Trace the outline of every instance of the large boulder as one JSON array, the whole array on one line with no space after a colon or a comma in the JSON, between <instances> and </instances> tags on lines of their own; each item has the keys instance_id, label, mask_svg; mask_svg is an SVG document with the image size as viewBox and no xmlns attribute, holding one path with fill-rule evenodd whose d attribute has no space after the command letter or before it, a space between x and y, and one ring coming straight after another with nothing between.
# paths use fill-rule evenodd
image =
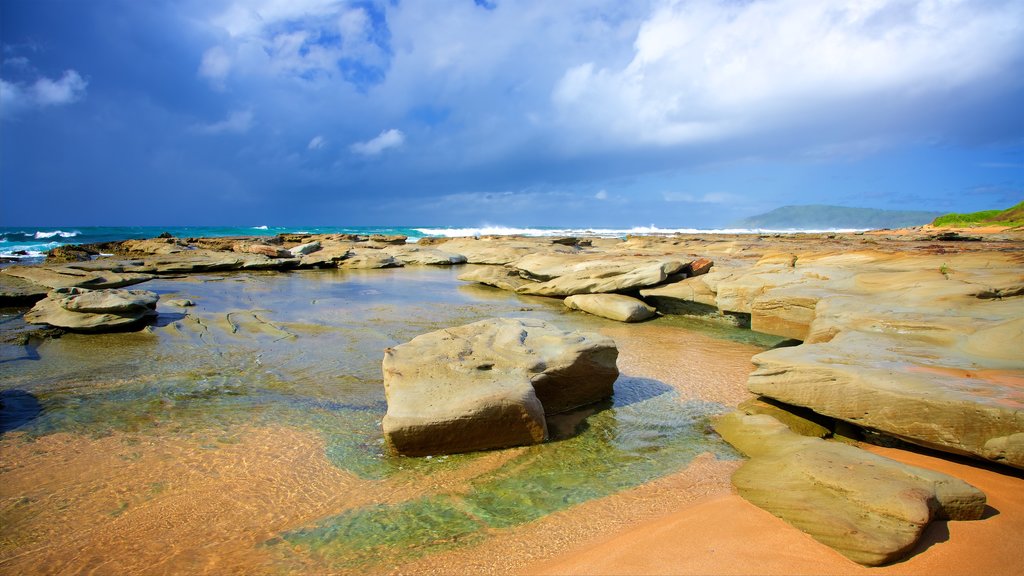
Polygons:
<instances>
[{"instance_id":1,"label":"large boulder","mask_svg":"<svg viewBox=\"0 0 1024 576\"><path fill-rule=\"evenodd\" d=\"M617 350L612 339L592 333L566 332L537 319L491 319L421 335L406 343L386 350L383 362L384 383L388 406L382 425L387 442L399 453L409 455L457 453L539 443L547 439L546 415L562 412L610 397L618 371L616 366Z\"/></svg>"},{"instance_id":2,"label":"large boulder","mask_svg":"<svg viewBox=\"0 0 1024 576\"><path fill-rule=\"evenodd\" d=\"M74 331L89 332L117 331L135 328L156 317L156 306L159 296L154 292L139 290L119 290L115 289L93 290L78 288L61 288L51 291L46 298L38 302L25 316L25 321L34 324L46 324Z\"/></svg>"},{"instance_id":3,"label":"large boulder","mask_svg":"<svg viewBox=\"0 0 1024 576\"><path fill-rule=\"evenodd\" d=\"M598 316L623 322L639 322L653 317L656 313L655 309L642 301L632 297L618 294L582 294L567 297L564 301L564 305L570 309L583 311Z\"/></svg>"},{"instance_id":4,"label":"large boulder","mask_svg":"<svg viewBox=\"0 0 1024 576\"><path fill-rule=\"evenodd\" d=\"M733 412L720 418L714 427L728 442L751 458L734 475L732 480L741 496L800 529L854 561L869 566L877 566L899 560L915 546L929 522L935 519L972 520L982 518L986 503L985 494L963 481L941 473L896 462L849 445L798 435L770 416Z\"/></svg>"}]
</instances>

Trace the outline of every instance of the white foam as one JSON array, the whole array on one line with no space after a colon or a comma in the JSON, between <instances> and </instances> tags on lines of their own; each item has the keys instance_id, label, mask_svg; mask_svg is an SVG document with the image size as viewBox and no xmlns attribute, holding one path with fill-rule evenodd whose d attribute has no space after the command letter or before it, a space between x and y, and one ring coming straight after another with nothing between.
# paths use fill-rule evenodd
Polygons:
<instances>
[{"instance_id":1,"label":"white foam","mask_svg":"<svg viewBox=\"0 0 1024 576\"><path fill-rule=\"evenodd\" d=\"M69 238L75 237L81 234L77 231L66 232L61 230L57 230L53 231L39 231L35 232L34 239L45 239L54 237Z\"/></svg>"}]
</instances>

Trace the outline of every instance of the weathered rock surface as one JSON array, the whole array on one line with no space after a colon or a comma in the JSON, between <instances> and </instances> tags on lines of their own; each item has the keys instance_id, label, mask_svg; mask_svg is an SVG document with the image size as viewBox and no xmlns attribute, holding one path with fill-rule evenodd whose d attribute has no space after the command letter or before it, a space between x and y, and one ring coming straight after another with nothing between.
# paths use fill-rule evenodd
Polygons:
<instances>
[{"instance_id":1,"label":"weathered rock surface","mask_svg":"<svg viewBox=\"0 0 1024 576\"><path fill-rule=\"evenodd\" d=\"M156 305L159 297L156 293L140 290L118 290L114 289L92 290L77 288L59 288L50 292L46 298L38 302L25 316L25 321L34 324L46 324L74 331L89 332L114 331L134 328L157 316Z\"/></svg>"},{"instance_id":2,"label":"weathered rock surface","mask_svg":"<svg viewBox=\"0 0 1024 576\"><path fill-rule=\"evenodd\" d=\"M495 241L469 238L452 240L444 243L441 248L445 250L460 254L466 257L467 263L474 264L505 265L516 261L529 254L539 251L542 247L515 241Z\"/></svg>"},{"instance_id":3,"label":"weathered rock surface","mask_svg":"<svg viewBox=\"0 0 1024 576\"><path fill-rule=\"evenodd\" d=\"M173 299L165 301L166 305L177 307L191 307L195 306L195 302L190 299Z\"/></svg>"},{"instance_id":4,"label":"weathered rock surface","mask_svg":"<svg viewBox=\"0 0 1024 576\"><path fill-rule=\"evenodd\" d=\"M561 412L609 397L618 372L616 365L617 350L612 339L594 334L563 331L544 322L527 319L492 319L425 334L385 352L383 370L388 409L382 423L385 436L397 453L419 455L465 452L539 443L548 436L545 415Z\"/></svg>"},{"instance_id":5,"label":"weathered rock surface","mask_svg":"<svg viewBox=\"0 0 1024 576\"><path fill-rule=\"evenodd\" d=\"M152 279L153 275L130 272L117 272L102 270L93 271L76 268L69 266L12 266L2 270L3 273L49 288L57 288L80 287L93 289L116 288L137 284Z\"/></svg>"},{"instance_id":6,"label":"weathered rock surface","mask_svg":"<svg viewBox=\"0 0 1024 576\"><path fill-rule=\"evenodd\" d=\"M98 255L99 251L87 246L73 245L62 245L54 248L46 252L46 262L54 264L73 262L89 261L94 256Z\"/></svg>"},{"instance_id":7,"label":"weathered rock surface","mask_svg":"<svg viewBox=\"0 0 1024 576\"><path fill-rule=\"evenodd\" d=\"M642 301L632 297L618 294L580 294L567 297L564 301L565 306L574 310L580 310L588 313L606 318L623 322L639 322L653 317L656 313L655 309Z\"/></svg>"},{"instance_id":8,"label":"weathered rock surface","mask_svg":"<svg viewBox=\"0 0 1024 576\"><path fill-rule=\"evenodd\" d=\"M510 291L516 291L521 287L532 282L523 278L513 269L497 266L483 266L462 273L457 278L463 281L474 282Z\"/></svg>"},{"instance_id":9,"label":"weathered rock surface","mask_svg":"<svg viewBox=\"0 0 1024 576\"><path fill-rule=\"evenodd\" d=\"M397 261L393 256L376 249L355 248L349 252L347 257L337 262L337 266L341 268L364 269L395 268L403 266L403 263Z\"/></svg>"},{"instance_id":10,"label":"weathered rock surface","mask_svg":"<svg viewBox=\"0 0 1024 576\"><path fill-rule=\"evenodd\" d=\"M381 251L391 256L404 265L441 265L445 266L466 263L466 256L431 247L420 247L413 244L391 245Z\"/></svg>"},{"instance_id":11,"label":"weathered rock surface","mask_svg":"<svg viewBox=\"0 0 1024 576\"><path fill-rule=\"evenodd\" d=\"M0 307L17 307L30 306L36 302L46 297L49 290L48 288L10 274L0 274Z\"/></svg>"},{"instance_id":12,"label":"weathered rock surface","mask_svg":"<svg viewBox=\"0 0 1024 576\"><path fill-rule=\"evenodd\" d=\"M279 246L275 246L267 244L242 242L233 245L233 251L248 254L258 254L273 258L289 258L295 256L290 251Z\"/></svg>"},{"instance_id":13,"label":"weathered rock surface","mask_svg":"<svg viewBox=\"0 0 1024 576\"><path fill-rule=\"evenodd\" d=\"M768 415L744 415L735 411L719 419L714 428L731 444L751 458L733 475L733 483L743 497L800 529L854 561L869 566L877 566L895 561L906 555L918 541L928 523L935 519L970 520L982 518L985 508L985 495L969 484L944 474L899 463L852 446L799 435Z\"/></svg>"},{"instance_id":14,"label":"weathered rock surface","mask_svg":"<svg viewBox=\"0 0 1024 576\"><path fill-rule=\"evenodd\" d=\"M322 246L320 241L315 240L307 243L300 244L289 249L288 251L291 257L301 257L312 253L321 250Z\"/></svg>"},{"instance_id":15,"label":"weathered rock surface","mask_svg":"<svg viewBox=\"0 0 1024 576\"><path fill-rule=\"evenodd\" d=\"M610 261L593 261L584 266L576 266L574 270L546 281L525 285L518 290L519 293L543 296L568 296L578 294L609 293L626 291L654 286L663 283L672 275L682 270L684 263L677 261ZM516 267L521 269L518 262Z\"/></svg>"},{"instance_id":16,"label":"weathered rock surface","mask_svg":"<svg viewBox=\"0 0 1024 576\"><path fill-rule=\"evenodd\" d=\"M684 314L692 312L699 307L692 306L695 304L708 307L716 307L716 293L708 287L703 278L699 277L693 277L654 288L640 290L640 295L648 302L655 306L658 311L667 314Z\"/></svg>"},{"instance_id":17,"label":"weathered rock surface","mask_svg":"<svg viewBox=\"0 0 1024 576\"><path fill-rule=\"evenodd\" d=\"M756 368L747 381L750 391L794 405L810 407L813 411L928 447L987 459L1024 469L1024 378L1019 370L1004 368L1015 364L1012 358L994 359L966 352L974 344L968 337L958 349L910 340L896 328L891 334L850 331L839 334L830 341L768 351L753 357ZM980 350L986 353L1020 354L1020 332L1024 327L1024 318L994 323L974 333L975 342L994 341L992 348ZM947 337L937 328L935 338Z\"/></svg>"}]
</instances>

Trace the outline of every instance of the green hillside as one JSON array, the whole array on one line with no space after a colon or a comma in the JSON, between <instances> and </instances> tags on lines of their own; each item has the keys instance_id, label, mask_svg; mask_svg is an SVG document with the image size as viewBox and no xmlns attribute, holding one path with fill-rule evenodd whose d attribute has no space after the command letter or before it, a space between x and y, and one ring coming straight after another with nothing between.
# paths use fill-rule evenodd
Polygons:
<instances>
[{"instance_id":1,"label":"green hillside","mask_svg":"<svg viewBox=\"0 0 1024 576\"><path fill-rule=\"evenodd\" d=\"M928 223L941 214L937 212L917 211L902 211L822 205L801 205L799 206L785 206L763 214L746 218L736 223L736 227L785 230L790 229L873 229L896 228L923 225Z\"/></svg>"},{"instance_id":2,"label":"green hillside","mask_svg":"<svg viewBox=\"0 0 1024 576\"><path fill-rule=\"evenodd\" d=\"M1024 201L1012 207L1004 210L988 210L971 213L952 213L937 217L931 224L937 227L962 227L985 226L1004 226L1015 227L1024 226Z\"/></svg>"}]
</instances>

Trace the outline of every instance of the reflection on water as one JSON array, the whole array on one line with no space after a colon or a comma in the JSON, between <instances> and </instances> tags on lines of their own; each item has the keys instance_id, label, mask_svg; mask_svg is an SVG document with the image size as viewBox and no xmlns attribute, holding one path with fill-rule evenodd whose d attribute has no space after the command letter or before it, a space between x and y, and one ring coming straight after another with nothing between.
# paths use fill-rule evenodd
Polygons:
<instances>
[{"instance_id":1,"label":"reflection on water","mask_svg":"<svg viewBox=\"0 0 1024 576\"><path fill-rule=\"evenodd\" d=\"M481 541L496 529L524 524L554 512L679 470L701 452L732 459L732 451L708 431L707 418L724 407L686 392L685 377L623 371L607 410L590 409L552 419L554 441L538 446L494 452L431 458L404 458L385 453L379 422L386 409L380 371L383 349L434 329L497 316L526 316L552 321L562 327L606 331L625 348L648 333L663 341L665 331L719 330L717 337L742 338L736 329L677 326L668 318L640 327L625 327L564 309L558 300L530 298L456 282L456 270L412 267L400 270L227 274L154 281L145 286L165 297L194 299L195 308L160 308L162 320L139 333L85 336L72 334L42 343L29 355L23 347L5 343L0 370L4 417L0 474L0 571L39 572L43 565L76 571L105 566L113 571L157 565L168 571L232 572L383 568L413 557ZM743 346L731 350L740 370L756 347ZM674 365L670 356L656 363Z\"/></svg>"}]
</instances>

